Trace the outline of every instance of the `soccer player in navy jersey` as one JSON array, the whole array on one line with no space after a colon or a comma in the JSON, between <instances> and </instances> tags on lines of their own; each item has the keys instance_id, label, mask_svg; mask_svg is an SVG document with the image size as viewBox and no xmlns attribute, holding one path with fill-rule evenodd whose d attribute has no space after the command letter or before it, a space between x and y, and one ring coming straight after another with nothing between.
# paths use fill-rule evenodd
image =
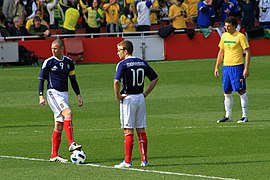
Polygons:
<instances>
[{"instance_id":1,"label":"soccer player in navy jersey","mask_svg":"<svg viewBox=\"0 0 270 180\"><path fill-rule=\"evenodd\" d=\"M127 168L132 166L132 153L134 142L134 128L136 128L140 148L141 156L141 166L148 166L147 151L147 146L148 142L145 130L146 124L146 115L145 98L149 95L156 85L158 81L158 76L155 71L151 68L147 62L136 57L132 56L133 50L133 44L129 41L124 40L117 45L117 53L121 61L117 64L116 73L114 79L114 93L116 98L120 103L120 116L121 126L124 130L124 134L125 160L119 164L114 166L116 168ZM144 83L145 75L150 81L150 83L144 91ZM119 89L122 81L122 90Z\"/></svg>"},{"instance_id":2,"label":"soccer player in navy jersey","mask_svg":"<svg viewBox=\"0 0 270 180\"><path fill-rule=\"evenodd\" d=\"M71 84L74 91L77 96L78 101L78 105L80 108L83 104L83 101L80 92L79 86L76 79L75 72L75 67L73 61L69 58L63 55L64 47L63 41L61 39L57 39L52 42L51 48L53 56L45 60L42 66L39 77L38 89L39 95L39 104L43 107L46 103L43 92L44 90L44 81L47 80L47 101L51 109L54 113L54 117L55 123L54 130L52 136L52 149L50 161L55 162L66 162L69 161L59 156L58 152L60 145L61 141L61 137L63 128L65 129L69 145L69 151L71 152L82 148L82 146L75 143L74 139L72 123L72 112L68 104L68 79L70 79Z\"/></svg>"}]
</instances>

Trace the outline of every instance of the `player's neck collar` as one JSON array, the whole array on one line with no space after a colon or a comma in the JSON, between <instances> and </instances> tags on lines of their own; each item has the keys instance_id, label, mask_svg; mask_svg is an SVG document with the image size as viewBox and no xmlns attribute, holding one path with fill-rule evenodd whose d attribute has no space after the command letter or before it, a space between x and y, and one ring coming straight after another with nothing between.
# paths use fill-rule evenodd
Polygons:
<instances>
[{"instance_id":1,"label":"player's neck collar","mask_svg":"<svg viewBox=\"0 0 270 180\"><path fill-rule=\"evenodd\" d=\"M130 55L125 58L125 59L134 58L136 58L134 56Z\"/></svg>"},{"instance_id":2,"label":"player's neck collar","mask_svg":"<svg viewBox=\"0 0 270 180\"><path fill-rule=\"evenodd\" d=\"M61 57L63 58L59 58L55 56L54 56L58 61L62 61L64 58L64 56Z\"/></svg>"}]
</instances>

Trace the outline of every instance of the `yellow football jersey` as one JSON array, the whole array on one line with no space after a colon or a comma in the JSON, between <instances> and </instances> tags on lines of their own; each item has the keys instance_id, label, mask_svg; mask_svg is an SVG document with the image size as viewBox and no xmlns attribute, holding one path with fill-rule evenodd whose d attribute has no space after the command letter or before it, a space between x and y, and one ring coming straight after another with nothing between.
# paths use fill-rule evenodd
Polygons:
<instances>
[{"instance_id":1,"label":"yellow football jersey","mask_svg":"<svg viewBox=\"0 0 270 180\"><path fill-rule=\"evenodd\" d=\"M223 33L219 45L220 48L224 49L224 56L223 65L226 66L232 66L239 65L244 63L243 56L243 50L249 48L249 44L246 37L241 33L237 31L232 34L231 34L227 32Z\"/></svg>"}]
</instances>

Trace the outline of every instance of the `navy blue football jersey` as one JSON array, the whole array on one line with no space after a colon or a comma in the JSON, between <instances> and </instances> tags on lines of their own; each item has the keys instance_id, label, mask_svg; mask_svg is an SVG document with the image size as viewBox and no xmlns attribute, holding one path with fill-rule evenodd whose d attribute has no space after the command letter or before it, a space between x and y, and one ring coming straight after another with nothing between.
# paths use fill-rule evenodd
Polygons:
<instances>
[{"instance_id":1,"label":"navy blue football jersey","mask_svg":"<svg viewBox=\"0 0 270 180\"><path fill-rule=\"evenodd\" d=\"M75 69L73 61L69 58L65 56L64 55L62 60L57 59L56 57L52 56L44 61L40 74L38 78L43 80L47 80L48 82L47 88L50 89L54 89L62 92L64 91L68 91L68 77L74 75L75 75Z\"/></svg>"},{"instance_id":2,"label":"navy blue football jersey","mask_svg":"<svg viewBox=\"0 0 270 180\"><path fill-rule=\"evenodd\" d=\"M143 93L144 87L144 80L146 76L150 81L151 81L157 78L158 76L155 71L151 68L147 62L138 58L130 56L126 59L118 63L116 69L116 73L114 79L117 80L122 81L122 89L120 93L123 94L138 94Z\"/></svg>"}]
</instances>

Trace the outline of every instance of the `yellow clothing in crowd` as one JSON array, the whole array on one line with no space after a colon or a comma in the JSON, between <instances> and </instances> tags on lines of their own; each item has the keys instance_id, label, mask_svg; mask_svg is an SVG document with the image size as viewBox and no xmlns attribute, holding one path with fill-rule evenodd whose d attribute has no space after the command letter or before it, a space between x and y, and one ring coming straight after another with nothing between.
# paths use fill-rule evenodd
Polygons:
<instances>
[{"instance_id":1,"label":"yellow clothing in crowd","mask_svg":"<svg viewBox=\"0 0 270 180\"><path fill-rule=\"evenodd\" d=\"M151 24L158 24L158 20L157 15L158 11L152 11L150 15L150 20ZM159 9L159 5L158 0L155 0L153 4L151 9Z\"/></svg>"},{"instance_id":2,"label":"yellow clothing in crowd","mask_svg":"<svg viewBox=\"0 0 270 180\"><path fill-rule=\"evenodd\" d=\"M186 4L188 5L189 13L191 17L197 17L198 15L198 8L197 10L198 6L198 2L200 2L200 0L186 0Z\"/></svg>"},{"instance_id":3,"label":"yellow clothing in crowd","mask_svg":"<svg viewBox=\"0 0 270 180\"><path fill-rule=\"evenodd\" d=\"M78 10L73 8L69 8L69 10L68 8L65 14L65 19L63 27L66 29L74 31L75 30L76 30L77 23L78 19L80 16L80 14Z\"/></svg>"},{"instance_id":4,"label":"yellow clothing in crowd","mask_svg":"<svg viewBox=\"0 0 270 180\"><path fill-rule=\"evenodd\" d=\"M105 11L106 21L108 23L112 23L119 22L120 8L120 6L116 3L109 5L109 3L105 4L104 3L103 9L109 8Z\"/></svg>"},{"instance_id":5,"label":"yellow clothing in crowd","mask_svg":"<svg viewBox=\"0 0 270 180\"><path fill-rule=\"evenodd\" d=\"M169 12L168 17L172 17L177 15L180 14L181 11L185 11L187 14L188 17L189 13L187 5L184 2L180 7L175 4L174 4L169 8ZM186 22L187 18L182 15L183 16L179 16L174 19L172 24L175 29L180 29L188 27L186 26Z\"/></svg>"},{"instance_id":6,"label":"yellow clothing in crowd","mask_svg":"<svg viewBox=\"0 0 270 180\"><path fill-rule=\"evenodd\" d=\"M121 15L120 19L120 23L123 25L125 25L129 23L130 23L127 28L123 28L123 32L136 32L136 27L133 27L133 24L137 24L137 16L134 12L134 17L131 19L127 18L126 15L122 14L124 15Z\"/></svg>"}]
</instances>

